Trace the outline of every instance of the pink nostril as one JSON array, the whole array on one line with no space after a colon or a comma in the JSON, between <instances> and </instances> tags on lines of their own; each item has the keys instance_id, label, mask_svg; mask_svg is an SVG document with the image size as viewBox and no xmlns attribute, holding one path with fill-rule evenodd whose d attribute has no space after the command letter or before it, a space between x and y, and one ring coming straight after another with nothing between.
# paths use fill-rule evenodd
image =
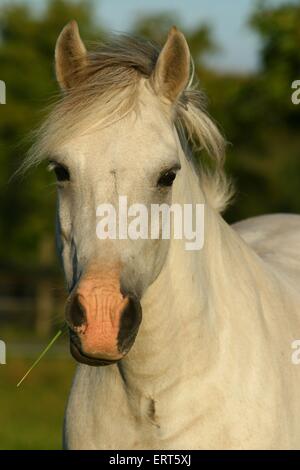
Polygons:
<instances>
[{"instance_id":1,"label":"pink nostril","mask_svg":"<svg viewBox=\"0 0 300 470\"><path fill-rule=\"evenodd\" d=\"M79 300L79 296L75 295L68 307L66 314L66 317L69 324L73 327L79 327L86 323L87 319L86 316L86 312Z\"/></svg>"}]
</instances>

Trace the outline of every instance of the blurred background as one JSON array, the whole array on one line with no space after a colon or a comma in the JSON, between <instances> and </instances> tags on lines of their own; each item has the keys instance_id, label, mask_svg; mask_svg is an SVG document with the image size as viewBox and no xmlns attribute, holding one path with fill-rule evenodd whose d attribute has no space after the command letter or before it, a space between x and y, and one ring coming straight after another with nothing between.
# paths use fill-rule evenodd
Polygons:
<instances>
[{"instance_id":1,"label":"blurred background","mask_svg":"<svg viewBox=\"0 0 300 470\"><path fill-rule=\"evenodd\" d=\"M42 165L22 178L10 179L21 163L32 139L31 132L40 123L58 92L54 76L53 57L56 38L64 25L72 18L78 20L83 40L104 39L108 32L129 32L152 39L162 44L171 25L176 24L186 34L194 60L201 86L209 97L209 111L219 124L229 143L227 151L227 170L233 178L237 191L235 201L223 216L229 222L269 212L300 212L300 107L291 102L293 80L300 80L300 1L281 1L229 0L218 2L207 0L154 0L150 2L134 0L88 0L10 1L0 0L0 79L6 82L6 104L0 106L0 337L7 345L7 365L0 365L0 449L52 449L61 447L61 432L64 408L75 365L69 354L65 334L53 347L18 390L16 384L43 348L63 323L63 307L66 296L62 274L55 255L54 237L55 189L53 178Z\"/></svg>"}]
</instances>

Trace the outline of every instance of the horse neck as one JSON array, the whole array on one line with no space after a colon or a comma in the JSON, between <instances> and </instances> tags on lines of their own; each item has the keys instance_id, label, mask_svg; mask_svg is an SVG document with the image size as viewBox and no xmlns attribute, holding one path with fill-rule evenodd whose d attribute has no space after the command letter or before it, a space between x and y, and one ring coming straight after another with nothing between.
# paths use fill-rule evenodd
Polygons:
<instances>
[{"instance_id":1,"label":"horse neck","mask_svg":"<svg viewBox=\"0 0 300 470\"><path fill-rule=\"evenodd\" d=\"M256 276L262 275L259 259L217 212L205 203L205 198L199 186L199 179L186 159L181 171L186 173L175 190L174 199L181 203L204 203L205 217L205 239L203 249L196 251L186 251L185 240L171 240L167 260L164 267L156 280L148 289L142 300L143 320L135 344L126 358L121 361L120 368L127 384L133 388L142 387L149 395L155 389L178 380L178 374L189 374L194 366L197 374L202 374L217 358L216 351L220 349L221 335L226 335L233 322L231 317L234 313L232 307L238 294L237 283L243 282L244 294L248 299L245 303L250 301Z\"/></svg>"}]
</instances>

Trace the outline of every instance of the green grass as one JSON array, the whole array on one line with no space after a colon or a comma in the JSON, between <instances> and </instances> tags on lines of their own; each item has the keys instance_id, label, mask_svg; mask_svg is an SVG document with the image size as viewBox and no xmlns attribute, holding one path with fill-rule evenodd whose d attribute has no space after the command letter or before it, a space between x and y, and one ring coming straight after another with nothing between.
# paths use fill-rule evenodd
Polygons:
<instances>
[{"instance_id":1,"label":"green grass","mask_svg":"<svg viewBox=\"0 0 300 470\"><path fill-rule=\"evenodd\" d=\"M45 357L38 366L34 369L21 386L17 389L16 384L32 364L33 359L7 358L7 365L0 365L0 450L19 449L62 449L62 430L64 410L74 371L74 362L71 358Z\"/></svg>"}]
</instances>

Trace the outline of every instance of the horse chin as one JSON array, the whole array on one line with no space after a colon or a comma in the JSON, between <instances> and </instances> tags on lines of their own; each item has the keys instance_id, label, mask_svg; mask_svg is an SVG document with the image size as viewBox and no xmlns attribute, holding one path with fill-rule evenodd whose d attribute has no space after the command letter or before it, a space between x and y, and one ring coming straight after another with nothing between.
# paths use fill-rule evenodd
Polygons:
<instances>
[{"instance_id":1,"label":"horse chin","mask_svg":"<svg viewBox=\"0 0 300 470\"><path fill-rule=\"evenodd\" d=\"M78 362L87 365L97 367L111 365L118 362L121 358L115 359L108 359L100 358L89 356L83 353L81 349L72 338L71 336L70 339L70 351L74 359Z\"/></svg>"}]
</instances>

